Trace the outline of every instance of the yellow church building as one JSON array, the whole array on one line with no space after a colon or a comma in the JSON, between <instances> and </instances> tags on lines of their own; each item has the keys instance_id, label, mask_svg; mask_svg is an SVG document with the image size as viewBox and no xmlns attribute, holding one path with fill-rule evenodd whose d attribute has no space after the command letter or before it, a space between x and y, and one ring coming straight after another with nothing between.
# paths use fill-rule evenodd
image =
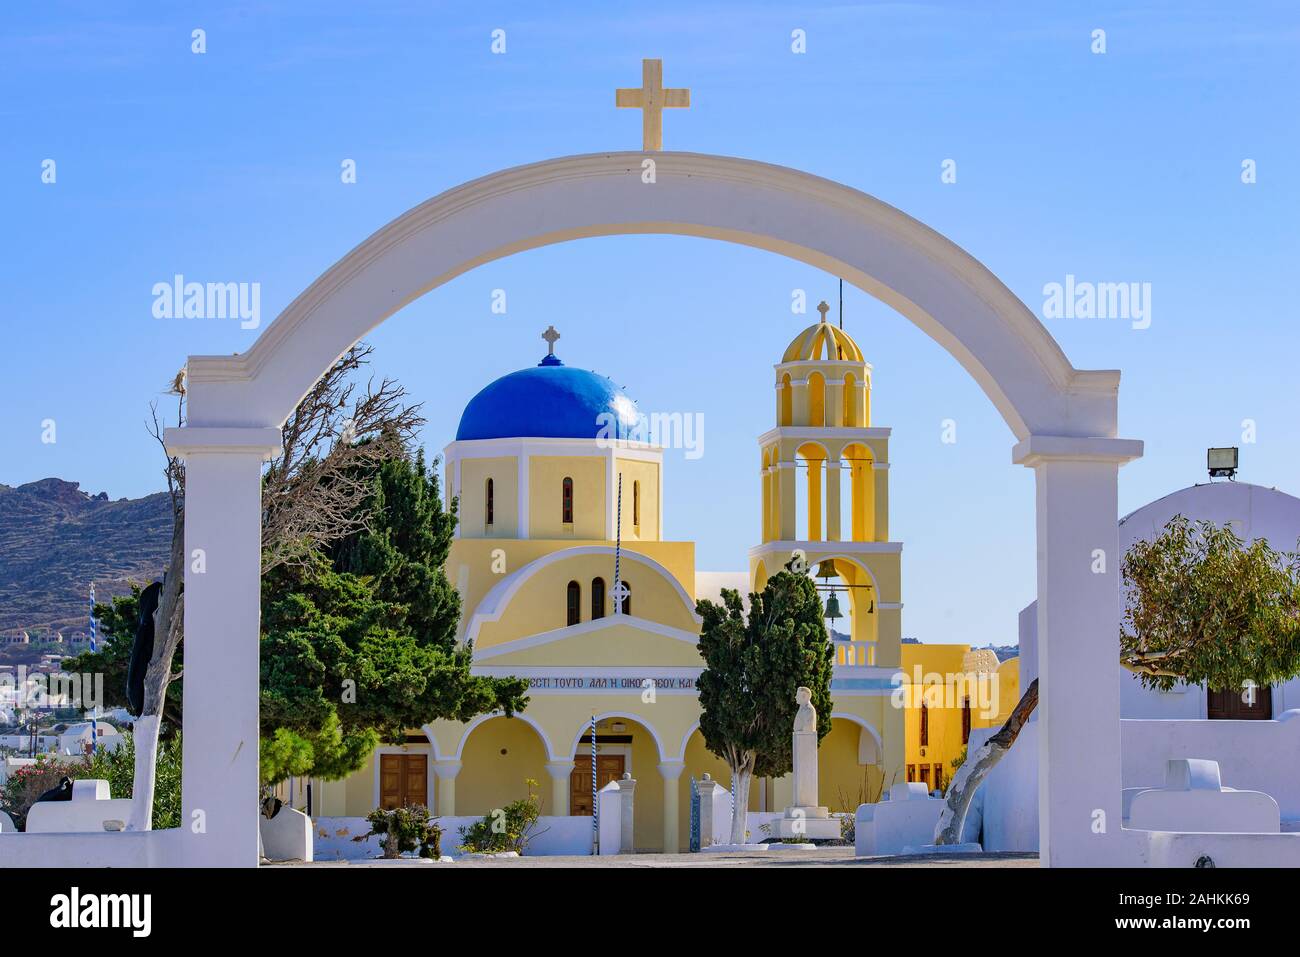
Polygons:
<instances>
[{"instance_id":1,"label":"yellow church building","mask_svg":"<svg viewBox=\"0 0 1300 957\"><path fill-rule=\"evenodd\" d=\"M635 849L673 852L688 846L690 781L708 773L725 787L730 771L703 745L695 683L701 671L694 542L664 540L663 448L643 440L645 418L625 391L603 375L566 366L553 352L558 334L548 328L549 351L539 364L498 378L470 400L444 456L446 494L459 500L460 522L445 571L464 599L460 638L472 644L476 674L523 677L530 684L528 707L512 718L487 714L467 723L437 721L377 750L365 768L343 781L316 783L316 815L358 817L381 805L426 804L443 817L485 815L527 794L527 781L540 782L543 815L591 815L592 718L600 786L629 773L636 782ZM753 591L789 561L815 575L836 633L830 733L820 745L820 800L833 811L851 811L924 763L909 744L912 706L897 707L896 688L911 678L911 665L961 665L942 646L902 645L901 544L889 538L889 429L871 425L871 367L850 335L826 321L823 302L821 319L797 335L774 368L774 427L757 438L762 510L747 574ZM792 800L788 778L754 781L748 806L754 812L779 811ZM925 733L964 718L959 709L935 709ZM947 747L929 766L958 753Z\"/></svg>"}]
</instances>

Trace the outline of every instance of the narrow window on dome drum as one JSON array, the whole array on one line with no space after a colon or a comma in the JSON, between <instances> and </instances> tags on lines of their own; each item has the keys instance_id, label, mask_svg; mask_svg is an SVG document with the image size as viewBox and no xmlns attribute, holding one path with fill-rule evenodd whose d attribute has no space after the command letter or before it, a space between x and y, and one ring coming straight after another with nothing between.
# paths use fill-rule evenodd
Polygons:
<instances>
[{"instance_id":1,"label":"narrow window on dome drum","mask_svg":"<svg viewBox=\"0 0 1300 957\"><path fill-rule=\"evenodd\" d=\"M606 599L605 590L605 582L603 578L597 577L592 580L591 587L591 618L594 620L604 617L606 613L605 604Z\"/></svg>"},{"instance_id":2,"label":"narrow window on dome drum","mask_svg":"<svg viewBox=\"0 0 1300 957\"><path fill-rule=\"evenodd\" d=\"M562 487L562 522L569 525L573 522L574 506L574 499L573 480L569 477L564 477Z\"/></svg>"},{"instance_id":3,"label":"narrow window on dome drum","mask_svg":"<svg viewBox=\"0 0 1300 957\"><path fill-rule=\"evenodd\" d=\"M567 588L567 625L571 626L580 623L580 606L581 600L579 583L575 581L569 581Z\"/></svg>"},{"instance_id":4,"label":"narrow window on dome drum","mask_svg":"<svg viewBox=\"0 0 1300 957\"><path fill-rule=\"evenodd\" d=\"M494 523L494 483L492 478L487 478L485 485L485 525L490 528Z\"/></svg>"},{"instance_id":5,"label":"narrow window on dome drum","mask_svg":"<svg viewBox=\"0 0 1300 957\"><path fill-rule=\"evenodd\" d=\"M640 488L640 482L637 480L633 482L633 526L639 528L641 524L641 510L640 505L641 501Z\"/></svg>"}]
</instances>

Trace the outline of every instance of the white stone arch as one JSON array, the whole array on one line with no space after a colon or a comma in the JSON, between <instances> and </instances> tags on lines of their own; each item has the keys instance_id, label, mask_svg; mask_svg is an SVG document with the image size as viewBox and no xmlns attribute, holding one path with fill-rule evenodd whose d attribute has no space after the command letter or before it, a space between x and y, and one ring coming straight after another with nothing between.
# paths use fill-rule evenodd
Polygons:
<instances>
[{"instance_id":1,"label":"white stone arch","mask_svg":"<svg viewBox=\"0 0 1300 957\"><path fill-rule=\"evenodd\" d=\"M824 441L814 438L802 438L797 440L790 459L795 468L791 490L795 497L796 521L795 536L797 540L822 540L827 538L827 497L825 493L826 473L831 463L838 461ZM810 457L805 450L815 450L821 452L821 458Z\"/></svg>"},{"instance_id":2,"label":"white stone arch","mask_svg":"<svg viewBox=\"0 0 1300 957\"><path fill-rule=\"evenodd\" d=\"M338 356L388 316L430 290L478 266L529 249L587 237L634 234L671 234L718 239L776 252L840 276L904 314L954 356L978 382L1020 440L1031 435L1114 436L1118 371L1077 371L1032 312L974 258L941 235L898 210L856 189L799 171L743 159L688 153L659 153L654 186L640 182L642 153L603 153L560 158L498 172L447 191L410 210L376 232L329 269L283 311L247 352L234 356L191 356L187 380L190 427L281 425L302 396Z\"/></svg>"},{"instance_id":3,"label":"white stone arch","mask_svg":"<svg viewBox=\"0 0 1300 957\"><path fill-rule=\"evenodd\" d=\"M660 734L648 717L631 711L616 710L602 712L595 715L595 720L599 722L612 718L620 718L636 722L648 732L655 744L658 761L660 763L676 759L667 754ZM577 753L583 735L590 732L590 724L585 721L573 737L568 759L572 759Z\"/></svg>"},{"instance_id":4,"label":"white stone arch","mask_svg":"<svg viewBox=\"0 0 1300 957\"><path fill-rule=\"evenodd\" d=\"M810 569L810 573L815 574L822 561L837 561L852 565L857 570L863 574L870 583L871 592L879 610L882 599L882 593L877 578L869 564L863 561L861 557L842 552L832 551L824 552L819 548L816 553L817 559ZM856 608L857 599L853 598L853 602ZM854 637L861 633L855 630ZM859 627L855 621L854 625L855 629ZM835 542L825 543L833 546ZM850 594L852 589L846 589Z\"/></svg>"},{"instance_id":5,"label":"white stone arch","mask_svg":"<svg viewBox=\"0 0 1300 957\"><path fill-rule=\"evenodd\" d=\"M874 573L868 564L862 561L861 557L841 552L831 551L824 552L818 548L816 562L817 566L823 561L830 560L841 561L851 564L867 576L871 583L872 588L879 602L880 591L878 582ZM827 544L836 544L832 542Z\"/></svg>"},{"instance_id":6,"label":"white stone arch","mask_svg":"<svg viewBox=\"0 0 1300 957\"><path fill-rule=\"evenodd\" d=\"M870 762L871 766L883 766L884 752L882 739L877 729L862 717L848 712L836 711L831 713L831 719L841 719L855 724L861 729L860 733L869 737L874 742L875 760ZM859 763L868 763L862 761L863 746L860 741L859 748Z\"/></svg>"},{"instance_id":7,"label":"white stone arch","mask_svg":"<svg viewBox=\"0 0 1300 957\"><path fill-rule=\"evenodd\" d=\"M473 732L482 724L490 720L507 717L501 710L474 717L466 726L457 744L454 755L447 756L440 754L435 737L431 734L427 734L438 760L461 760L465 746ZM522 711L509 716L511 720L521 720L535 731L541 741L550 761L561 760L561 757L555 755L548 735L542 725Z\"/></svg>"},{"instance_id":8,"label":"white stone arch","mask_svg":"<svg viewBox=\"0 0 1300 957\"><path fill-rule=\"evenodd\" d=\"M955 357L992 401L1018 440L1012 459L1036 470L1040 708L1041 854L1044 863L1100 865L1137 861L1146 848L1122 831L1118 745L1118 595L1115 560L1100 574L1088 574L1096 549L1115 556L1118 466L1141 455L1141 443L1116 438L1118 371L1077 371L1032 312L974 257L918 221L858 190L795 170L742 159L687 153L657 152L655 184L641 182L642 152L566 157L498 172L447 191L402 215L361 243L299 295L242 355L190 357L187 366L187 425L166 431L167 448L187 463L185 546L191 557L201 550L205 563L187 563L185 617L186 729L182 818L205 815L206 831L169 844L183 864L256 865L258 821L244 811L257 788L260 579L260 463L276 452L284 419L332 362L373 327L420 295L480 265L532 248L589 237L638 234L670 234L715 239L775 252L839 276L899 311ZM1105 811L1109 829L1099 836L1083 825Z\"/></svg>"},{"instance_id":9,"label":"white stone arch","mask_svg":"<svg viewBox=\"0 0 1300 957\"><path fill-rule=\"evenodd\" d=\"M679 760L684 761L686 751L692 736L700 727L701 721L697 718L689 727L681 739L678 755L675 760Z\"/></svg>"},{"instance_id":10,"label":"white stone arch","mask_svg":"<svg viewBox=\"0 0 1300 957\"><path fill-rule=\"evenodd\" d=\"M794 454L797 455L806 447L815 447L821 451L827 461L837 458L831 452L825 441L815 438L801 438L796 440L798 444L795 448Z\"/></svg>"}]
</instances>

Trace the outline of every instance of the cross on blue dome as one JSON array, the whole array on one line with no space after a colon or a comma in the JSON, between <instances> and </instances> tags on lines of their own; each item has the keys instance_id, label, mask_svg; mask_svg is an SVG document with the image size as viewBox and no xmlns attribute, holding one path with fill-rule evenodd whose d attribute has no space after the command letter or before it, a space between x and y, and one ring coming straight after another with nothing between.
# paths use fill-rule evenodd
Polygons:
<instances>
[{"instance_id":1,"label":"cross on blue dome","mask_svg":"<svg viewBox=\"0 0 1300 957\"><path fill-rule=\"evenodd\" d=\"M637 428L640 416L635 402L612 380L594 372L568 367L553 353L554 341L558 336L551 327L546 338L552 350L536 367L519 370L493 381L472 398L463 411L456 436L456 440L470 440L527 437L593 439L603 434L609 436L615 424L619 435L626 436Z\"/></svg>"}]
</instances>

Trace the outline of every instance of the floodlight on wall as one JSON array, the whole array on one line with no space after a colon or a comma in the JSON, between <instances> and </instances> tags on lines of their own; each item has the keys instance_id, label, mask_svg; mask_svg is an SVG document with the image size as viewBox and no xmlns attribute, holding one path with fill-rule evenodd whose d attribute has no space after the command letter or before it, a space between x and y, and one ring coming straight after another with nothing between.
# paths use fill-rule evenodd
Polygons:
<instances>
[{"instance_id":1,"label":"floodlight on wall","mask_svg":"<svg viewBox=\"0 0 1300 957\"><path fill-rule=\"evenodd\" d=\"M1226 448L1208 448L1207 453L1207 468L1211 478L1220 477L1234 478L1238 468L1239 460L1239 449L1234 447Z\"/></svg>"}]
</instances>

